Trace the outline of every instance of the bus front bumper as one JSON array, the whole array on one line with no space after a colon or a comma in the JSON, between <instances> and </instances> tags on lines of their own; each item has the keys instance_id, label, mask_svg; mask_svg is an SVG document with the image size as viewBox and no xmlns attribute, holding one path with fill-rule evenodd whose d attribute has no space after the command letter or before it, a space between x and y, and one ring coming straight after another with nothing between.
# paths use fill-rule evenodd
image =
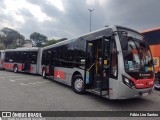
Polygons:
<instances>
[{"instance_id":1,"label":"bus front bumper","mask_svg":"<svg viewBox=\"0 0 160 120\"><path fill-rule=\"evenodd\" d=\"M122 82L120 82L120 84L119 89L120 87L117 98L120 99L126 99L138 97L146 96L153 93L154 89L154 86L150 88L138 89L132 89L127 86Z\"/></svg>"}]
</instances>

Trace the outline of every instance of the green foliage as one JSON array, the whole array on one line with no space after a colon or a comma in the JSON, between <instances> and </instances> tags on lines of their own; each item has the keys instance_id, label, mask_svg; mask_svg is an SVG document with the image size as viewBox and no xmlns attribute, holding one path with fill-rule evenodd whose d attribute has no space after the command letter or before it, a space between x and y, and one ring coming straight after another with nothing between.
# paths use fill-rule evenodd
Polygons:
<instances>
[{"instance_id":1,"label":"green foliage","mask_svg":"<svg viewBox=\"0 0 160 120\"><path fill-rule=\"evenodd\" d=\"M0 35L0 49L5 49L5 48L9 49L13 49L18 47L22 47L25 43L25 37L18 32L18 31L8 28L4 27L1 31L3 32L3 35ZM62 38L58 40L53 39L48 41L47 35L46 37L45 35L35 32L33 32L30 36L30 40L36 44L33 44L37 47L43 47L51 45L56 43L59 42L67 40L67 38ZM47 44L44 44L45 43Z\"/></svg>"},{"instance_id":2,"label":"green foliage","mask_svg":"<svg viewBox=\"0 0 160 120\"><path fill-rule=\"evenodd\" d=\"M47 46L60 42L67 40L67 38L62 38L58 40L53 39L48 41L44 46L43 44L43 47Z\"/></svg>"},{"instance_id":3,"label":"green foliage","mask_svg":"<svg viewBox=\"0 0 160 120\"><path fill-rule=\"evenodd\" d=\"M0 50L4 50L5 48L3 44L0 44Z\"/></svg>"},{"instance_id":4,"label":"green foliage","mask_svg":"<svg viewBox=\"0 0 160 120\"><path fill-rule=\"evenodd\" d=\"M62 38L56 41L60 42L63 41L68 40L67 38L66 38Z\"/></svg>"},{"instance_id":5,"label":"green foliage","mask_svg":"<svg viewBox=\"0 0 160 120\"><path fill-rule=\"evenodd\" d=\"M43 42L47 42L48 41L46 36L36 32L35 32L30 35L30 39L35 42L35 46L38 47L42 47L43 45L42 44Z\"/></svg>"},{"instance_id":6,"label":"green foliage","mask_svg":"<svg viewBox=\"0 0 160 120\"><path fill-rule=\"evenodd\" d=\"M10 44L8 47L8 49L17 49L15 48L20 47L15 44Z\"/></svg>"},{"instance_id":7,"label":"green foliage","mask_svg":"<svg viewBox=\"0 0 160 120\"><path fill-rule=\"evenodd\" d=\"M2 31L4 34L4 36L0 37L0 42L4 44L3 45L6 47L4 48L9 48L11 46L23 46L23 45L25 41L25 37L19 33L19 32L9 28L4 27L2 30Z\"/></svg>"},{"instance_id":8,"label":"green foliage","mask_svg":"<svg viewBox=\"0 0 160 120\"><path fill-rule=\"evenodd\" d=\"M6 37L2 35L0 35L0 43L4 43L2 42L4 41Z\"/></svg>"},{"instance_id":9,"label":"green foliage","mask_svg":"<svg viewBox=\"0 0 160 120\"><path fill-rule=\"evenodd\" d=\"M43 44L43 47L51 45L57 43L58 41L54 39L51 39L53 40L49 40L44 46Z\"/></svg>"}]
</instances>

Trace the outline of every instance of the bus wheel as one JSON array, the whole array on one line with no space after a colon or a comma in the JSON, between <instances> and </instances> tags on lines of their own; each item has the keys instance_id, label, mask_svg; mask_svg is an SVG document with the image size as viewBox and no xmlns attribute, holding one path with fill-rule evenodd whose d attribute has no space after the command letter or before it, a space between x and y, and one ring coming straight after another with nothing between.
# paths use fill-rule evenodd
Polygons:
<instances>
[{"instance_id":1,"label":"bus wheel","mask_svg":"<svg viewBox=\"0 0 160 120\"><path fill-rule=\"evenodd\" d=\"M13 70L16 74L18 71L18 67L19 66L15 65Z\"/></svg>"},{"instance_id":2,"label":"bus wheel","mask_svg":"<svg viewBox=\"0 0 160 120\"><path fill-rule=\"evenodd\" d=\"M46 71L47 70L43 69L42 74L42 75L45 80L46 76Z\"/></svg>"},{"instance_id":3,"label":"bus wheel","mask_svg":"<svg viewBox=\"0 0 160 120\"><path fill-rule=\"evenodd\" d=\"M75 92L79 94L82 94L84 91L84 83L83 79L81 75L77 75L73 77L72 87Z\"/></svg>"}]
</instances>

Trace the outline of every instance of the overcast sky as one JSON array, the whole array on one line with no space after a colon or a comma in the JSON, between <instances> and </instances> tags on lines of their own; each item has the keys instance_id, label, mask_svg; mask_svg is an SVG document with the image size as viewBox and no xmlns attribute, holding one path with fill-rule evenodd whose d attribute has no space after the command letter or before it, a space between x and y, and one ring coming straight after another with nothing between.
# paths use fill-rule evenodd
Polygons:
<instances>
[{"instance_id":1,"label":"overcast sky","mask_svg":"<svg viewBox=\"0 0 160 120\"><path fill-rule=\"evenodd\" d=\"M96 30L102 28L107 25L119 25L129 27L136 30L141 31L151 28L160 26L160 0L0 0L0 28L7 27L17 30L27 38L29 38L29 35L34 32L38 32L43 34L50 38L55 37L66 37L70 38L78 36L85 33L89 32L89 9L95 9L92 13L92 30Z\"/></svg>"}]
</instances>

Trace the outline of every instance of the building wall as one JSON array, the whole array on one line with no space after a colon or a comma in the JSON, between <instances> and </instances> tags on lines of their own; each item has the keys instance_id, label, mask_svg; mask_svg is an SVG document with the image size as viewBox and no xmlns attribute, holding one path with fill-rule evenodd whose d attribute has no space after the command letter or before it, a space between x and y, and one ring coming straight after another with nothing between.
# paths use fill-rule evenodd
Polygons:
<instances>
[{"instance_id":1,"label":"building wall","mask_svg":"<svg viewBox=\"0 0 160 120\"><path fill-rule=\"evenodd\" d=\"M32 41L25 41L25 44L22 46L27 47L32 47Z\"/></svg>"},{"instance_id":2,"label":"building wall","mask_svg":"<svg viewBox=\"0 0 160 120\"><path fill-rule=\"evenodd\" d=\"M160 48L160 44L156 44L158 45L150 45L150 47L152 55L154 61L154 65L155 71L156 73L159 69L160 71L160 51L159 53Z\"/></svg>"}]
</instances>

